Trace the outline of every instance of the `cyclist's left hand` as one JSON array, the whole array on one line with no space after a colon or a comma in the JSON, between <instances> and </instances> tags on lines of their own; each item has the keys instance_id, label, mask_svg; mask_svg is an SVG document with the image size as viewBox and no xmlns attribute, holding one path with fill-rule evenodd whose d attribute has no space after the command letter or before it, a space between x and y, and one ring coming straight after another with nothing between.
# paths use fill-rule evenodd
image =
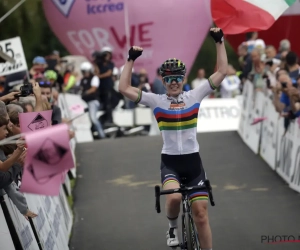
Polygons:
<instances>
[{"instance_id":1,"label":"cyclist's left hand","mask_svg":"<svg viewBox=\"0 0 300 250\"><path fill-rule=\"evenodd\" d=\"M224 35L222 29L215 27L216 28L211 28L210 30L210 34L217 44L218 43L222 43L224 40Z\"/></svg>"}]
</instances>

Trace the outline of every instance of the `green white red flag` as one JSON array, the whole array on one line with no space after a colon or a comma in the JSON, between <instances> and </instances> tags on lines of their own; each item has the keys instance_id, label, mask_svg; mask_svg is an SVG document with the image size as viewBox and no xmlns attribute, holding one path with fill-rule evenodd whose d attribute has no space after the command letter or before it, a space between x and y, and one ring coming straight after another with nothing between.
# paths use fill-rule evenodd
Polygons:
<instances>
[{"instance_id":1,"label":"green white red flag","mask_svg":"<svg viewBox=\"0 0 300 250\"><path fill-rule=\"evenodd\" d=\"M211 10L213 19L217 27L221 27L225 34L236 34L248 32L253 31L265 30L271 27L276 20L293 4L297 1L295 0L211 0Z\"/></svg>"}]
</instances>

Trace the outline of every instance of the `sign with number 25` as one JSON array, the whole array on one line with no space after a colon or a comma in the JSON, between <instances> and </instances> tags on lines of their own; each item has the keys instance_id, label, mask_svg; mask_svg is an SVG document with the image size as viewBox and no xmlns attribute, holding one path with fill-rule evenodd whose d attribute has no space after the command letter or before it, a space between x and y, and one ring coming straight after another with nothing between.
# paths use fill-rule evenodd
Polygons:
<instances>
[{"instance_id":1,"label":"sign with number 25","mask_svg":"<svg viewBox=\"0 0 300 250\"><path fill-rule=\"evenodd\" d=\"M0 50L6 54L10 57L11 57L15 60L15 64L9 63L11 62L0 63L0 76L6 75L27 70L27 65L26 60L23 49L20 37L17 37L9 39L1 41L0 42Z\"/></svg>"}]
</instances>

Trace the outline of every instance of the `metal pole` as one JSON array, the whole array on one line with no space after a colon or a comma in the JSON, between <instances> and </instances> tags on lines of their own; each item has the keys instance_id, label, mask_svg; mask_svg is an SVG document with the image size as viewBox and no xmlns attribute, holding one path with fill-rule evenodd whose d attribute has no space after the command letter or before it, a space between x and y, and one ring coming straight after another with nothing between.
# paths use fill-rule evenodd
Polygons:
<instances>
[{"instance_id":1,"label":"metal pole","mask_svg":"<svg viewBox=\"0 0 300 250\"><path fill-rule=\"evenodd\" d=\"M27 0L22 0L17 4L3 16L0 18L0 23L14 11Z\"/></svg>"}]
</instances>

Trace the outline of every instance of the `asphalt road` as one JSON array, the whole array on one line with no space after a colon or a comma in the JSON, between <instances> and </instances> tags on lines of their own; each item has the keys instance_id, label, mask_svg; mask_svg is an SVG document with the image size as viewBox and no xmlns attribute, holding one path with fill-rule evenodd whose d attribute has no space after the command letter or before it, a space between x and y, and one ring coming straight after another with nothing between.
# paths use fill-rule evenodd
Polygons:
<instances>
[{"instance_id":1,"label":"asphalt road","mask_svg":"<svg viewBox=\"0 0 300 250\"><path fill-rule=\"evenodd\" d=\"M161 137L135 137L89 143L77 145L78 177L74 192L75 205L74 209L75 217L74 227L69 249L90 250L161 250L167 249L165 235L168 225L164 212L157 214L155 210L154 187L160 180L159 170L162 141ZM200 152L207 175L213 185L213 190L216 206L209 208L210 222L213 234L213 249L232 250L280 250L300 249L300 242L294 243L266 244L266 239L262 244L262 237L270 237L289 235L297 238L300 233L300 198L299 194L291 190L285 182L259 157L253 154L242 141L236 132L199 134Z\"/></svg>"}]
</instances>

